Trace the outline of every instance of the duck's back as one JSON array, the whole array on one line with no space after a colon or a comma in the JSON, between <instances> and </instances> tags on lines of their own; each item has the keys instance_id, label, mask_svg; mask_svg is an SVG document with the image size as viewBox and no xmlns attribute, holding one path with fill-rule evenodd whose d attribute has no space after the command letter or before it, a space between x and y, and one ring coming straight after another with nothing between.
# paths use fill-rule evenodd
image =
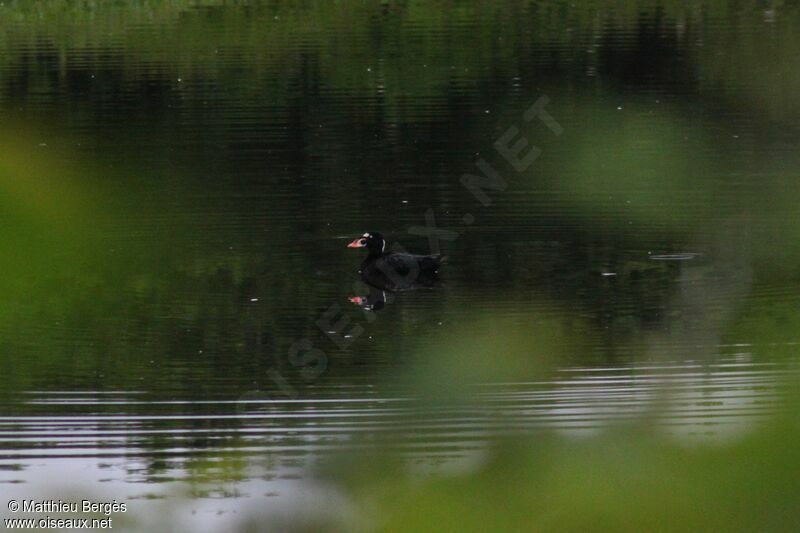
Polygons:
<instances>
[{"instance_id":1,"label":"duck's back","mask_svg":"<svg viewBox=\"0 0 800 533\"><path fill-rule=\"evenodd\" d=\"M383 270L388 270L401 275L407 275L417 270L425 272L435 272L440 268L443 258L439 255L417 255L398 253L389 253L376 258L371 264ZM365 264L370 262L368 259Z\"/></svg>"}]
</instances>

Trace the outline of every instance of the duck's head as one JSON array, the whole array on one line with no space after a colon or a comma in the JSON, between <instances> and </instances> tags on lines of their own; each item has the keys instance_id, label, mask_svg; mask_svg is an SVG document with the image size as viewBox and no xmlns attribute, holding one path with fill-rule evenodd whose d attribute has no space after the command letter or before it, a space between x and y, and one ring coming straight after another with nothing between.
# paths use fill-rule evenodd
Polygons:
<instances>
[{"instance_id":1,"label":"duck's head","mask_svg":"<svg viewBox=\"0 0 800 533\"><path fill-rule=\"evenodd\" d=\"M383 236L377 232L368 232L353 241L346 246L349 248L367 248L371 256L372 255L378 255L384 252L386 244Z\"/></svg>"}]
</instances>

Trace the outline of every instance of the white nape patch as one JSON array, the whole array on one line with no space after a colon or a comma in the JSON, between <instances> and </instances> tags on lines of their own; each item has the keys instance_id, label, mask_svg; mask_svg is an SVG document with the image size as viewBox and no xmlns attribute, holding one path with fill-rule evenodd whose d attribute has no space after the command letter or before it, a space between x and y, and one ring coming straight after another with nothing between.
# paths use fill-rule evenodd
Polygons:
<instances>
[{"instance_id":1,"label":"white nape patch","mask_svg":"<svg viewBox=\"0 0 800 533\"><path fill-rule=\"evenodd\" d=\"M386 241L384 240L382 244L382 254L385 251Z\"/></svg>"}]
</instances>

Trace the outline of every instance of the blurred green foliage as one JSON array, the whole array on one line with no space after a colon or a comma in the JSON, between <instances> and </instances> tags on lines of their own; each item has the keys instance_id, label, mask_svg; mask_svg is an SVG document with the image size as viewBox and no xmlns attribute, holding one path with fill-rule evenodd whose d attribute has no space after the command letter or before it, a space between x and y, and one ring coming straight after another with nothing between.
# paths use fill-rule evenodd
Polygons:
<instances>
[{"instance_id":1,"label":"blurred green foliage","mask_svg":"<svg viewBox=\"0 0 800 533\"><path fill-rule=\"evenodd\" d=\"M798 518L795 503L800 491L796 470L800 465L800 458L792 445L798 437L796 415L781 418L740 441L698 447L667 440L645 427L621 428L602 436L576 440L547 435L498 441L473 470L449 476L422 477L410 475L407 469L363 456L356 462L343 462L328 472L347 487L363 514L359 518L369 531L750 531L791 531Z\"/></svg>"}]
</instances>

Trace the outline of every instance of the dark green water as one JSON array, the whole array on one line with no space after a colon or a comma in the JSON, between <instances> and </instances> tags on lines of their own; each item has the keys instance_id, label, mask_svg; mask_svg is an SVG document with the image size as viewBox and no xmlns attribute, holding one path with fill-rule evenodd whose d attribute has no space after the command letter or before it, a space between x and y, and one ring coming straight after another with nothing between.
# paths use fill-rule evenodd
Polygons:
<instances>
[{"instance_id":1,"label":"dark green water","mask_svg":"<svg viewBox=\"0 0 800 533\"><path fill-rule=\"evenodd\" d=\"M655 412L666 434L715 439L745 431L780 406L776 390L797 358L800 238L797 221L800 96L800 9L716 1L685 8L670 2L339 2L119 2L108 5L54 0L0 5L0 423L0 493L102 493L130 501L139 519L190 489L198 528L217 513L260 506L315 505L331 496L308 479L307 469L331 451L378 445L433 470L471 460L491 435L548 428L587 434ZM357 276L361 256L344 245L366 231L380 231L408 251L448 255L441 288L388 295L382 310L363 310L349 299L366 293ZM469 185L489 167L495 181L478 189ZM520 140L520 161L502 153Z\"/></svg>"}]
</instances>

